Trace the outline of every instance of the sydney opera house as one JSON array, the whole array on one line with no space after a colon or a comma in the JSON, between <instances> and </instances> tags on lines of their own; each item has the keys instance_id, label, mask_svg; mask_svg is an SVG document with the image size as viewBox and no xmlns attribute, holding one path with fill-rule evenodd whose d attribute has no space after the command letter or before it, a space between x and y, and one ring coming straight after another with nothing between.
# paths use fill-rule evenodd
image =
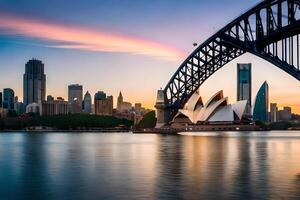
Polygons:
<instances>
[{"instance_id":1,"label":"sydney opera house","mask_svg":"<svg viewBox=\"0 0 300 200\"><path fill-rule=\"evenodd\" d=\"M238 123L242 121L247 104L247 100L239 101L233 104L228 104L228 98L223 96L223 91L221 90L213 96L204 104L200 95L198 91L194 93L182 109L180 109L173 119L172 124L211 124Z\"/></svg>"}]
</instances>

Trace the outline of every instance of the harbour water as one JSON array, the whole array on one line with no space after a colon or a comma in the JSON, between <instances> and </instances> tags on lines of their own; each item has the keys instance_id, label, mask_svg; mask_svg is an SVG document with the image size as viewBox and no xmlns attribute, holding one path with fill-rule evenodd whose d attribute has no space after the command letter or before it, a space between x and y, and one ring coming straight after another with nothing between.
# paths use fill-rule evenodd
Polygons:
<instances>
[{"instance_id":1,"label":"harbour water","mask_svg":"<svg viewBox=\"0 0 300 200\"><path fill-rule=\"evenodd\" d=\"M44 199L48 200L67 199L73 200L90 199L227 199L300 199L300 132L228 132L186 133L176 136L168 136L151 134L105 133L0 133L0 197L5 200L26 199Z\"/></svg>"}]
</instances>

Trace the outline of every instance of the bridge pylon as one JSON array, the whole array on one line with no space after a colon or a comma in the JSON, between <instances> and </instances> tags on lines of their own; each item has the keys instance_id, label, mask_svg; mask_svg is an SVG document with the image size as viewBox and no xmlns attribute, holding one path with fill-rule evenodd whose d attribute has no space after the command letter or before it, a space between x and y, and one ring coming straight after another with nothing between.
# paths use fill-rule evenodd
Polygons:
<instances>
[{"instance_id":1,"label":"bridge pylon","mask_svg":"<svg viewBox=\"0 0 300 200\"><path fill-rule=\"evenodd\" d=\"M169 116L170 116L165 102L166 102L166 96L164 90L161 89L157 91L157 97L155 106L156 110L156 116L157 120L156 124L156 128L160 128L167 124L170 121Z\"/></svg>"}]
</instances>

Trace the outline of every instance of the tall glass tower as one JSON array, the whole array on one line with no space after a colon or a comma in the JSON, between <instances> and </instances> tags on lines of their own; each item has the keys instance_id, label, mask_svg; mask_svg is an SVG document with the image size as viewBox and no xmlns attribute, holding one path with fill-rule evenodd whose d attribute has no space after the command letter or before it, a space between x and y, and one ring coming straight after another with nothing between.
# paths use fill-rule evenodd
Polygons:
<instances>
[{"instance_id":1,"label":"tall glass tower","mask_svg":"<svg viewBox=\"0 0 300 200\"><path fill-rule=\"evenodd\" d=\"M269 99L269 87L267 82L265 81L258 91L255 102L253 113L253 117L254 121L259 121L266 122L268 121Z\"/></svg>"},{"instance_id":2,"label":"tall glass tower","mask_svg":"<svg viewBox=\"0 0 300 200\"><path fill-rule=\"evenodd\" d=\"M247 63L249 64L237 64L237 101L246 100L248 101L247 104L245 111L245 114L249 116L250 114L251 116L251 104L252 94L251 96L252 88L252 80L251 63Z\"/></svg>"},{"instance_id":3,"label":"tall glass tower","mask_svg":"<svg viewBox=\"0 0 300 200\"><path fill-rule=\"evenodd\" d=\"M46 88L46 76L44 73L44 65L41 60L31 59L26 63L25 68L25 72L23 76L23 90L24 102L25 106L32 103L36 103L40 105L45 100Z\"/></svg>"},{"instance_id":4,"label":"tall glass tower","mask_svg":"<svg viewBox=\"0 0 300 200\"><path fill-rule=\"evenodd\" d=\"M9 88L5 88L3 91L3 108L10 110L14 110L14 92L13 90Z\"/></svg>"}]
</instances>

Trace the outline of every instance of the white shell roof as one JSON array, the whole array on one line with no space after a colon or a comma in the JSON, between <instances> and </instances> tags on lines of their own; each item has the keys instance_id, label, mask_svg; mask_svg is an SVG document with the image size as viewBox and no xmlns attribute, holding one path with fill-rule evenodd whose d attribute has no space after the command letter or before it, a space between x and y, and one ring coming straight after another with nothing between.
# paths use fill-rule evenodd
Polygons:
<instances>
[{"instance_id":1,"label":"white shell roof","mask_svg":"<svg viewBox=\"0 0 300 200\"><path fill-rule=\"evenodd\" d=\"M194 110L199 99L201 99L201 97L198 91L196 91L191 97L188 101L185 106L185 109L192 111L194 111Z\"/></svg>"},{"instance_id":2,"label":"white shell roof","mask_svg":"<svg viewBox=\"0 0 300 200\"><path fill-rule=\"evenodd\" d=\"M233 110L239 118L241 121L243 114L244 114L247 103L247 100L242 100L244 101L239 101L234 104L232 104L232 108Z\"/></svg>"},{"instance_id":3,"label":"white shell roof","mask_svg":"<svg viewBox=\"0 0 300 200\"><path fill-rule=\"evenodd\" d=\"M202 115L198 118L197 117L197 121L206 121L215 113L218 108L219 110L222 105L227 105L227 99L229 98L223 98L215 102L210 102L209 107L207 107L203 108L204 111Z\"/></svg>"},{"instance_id":4,"label":"white shell roof","mask_svg":"<svg viewBox=\"0 0 300 200\"><path fill-rule=\"evenodd\" d=\"M240 120L241 120L245 110L247 104L247 100L239 101L232 105L228 105L228 98L223 98L223 91L221 90L211 97L206 103L204 107L202 101L201 97L198 91L193 94L186 104L183 109L180 109L174 119L181 114L182 114L189 118L191 122L195 124L199 121L211 121L209 122L218 121L234 121L234 112L238 116Z\"/></svg>"},{"instance_id":5,"label":"white shell roof","mask_svg":"<svg viewBox=\"0 0 300 200\"><path fill-rule=\"evenodd\" d=\"M211 105L209 104L211 104L215 101L217 101L223 98L223 90L220 91L215 94L208 100L204 106L205 108L209 106Z\"/></svg>"},{"instance_id":6,"label":"white shell roof","mask_svg":"<svg viewBox=\"0 0 300 200\"><path fill-rule=\"evenodd\" d=\"M234 121L234 115L233 110L231 105L228 105L222 108L213 115L208 121L211 122L220 122L224 121L227 122Z\"/></svg>"}]
</instances>

